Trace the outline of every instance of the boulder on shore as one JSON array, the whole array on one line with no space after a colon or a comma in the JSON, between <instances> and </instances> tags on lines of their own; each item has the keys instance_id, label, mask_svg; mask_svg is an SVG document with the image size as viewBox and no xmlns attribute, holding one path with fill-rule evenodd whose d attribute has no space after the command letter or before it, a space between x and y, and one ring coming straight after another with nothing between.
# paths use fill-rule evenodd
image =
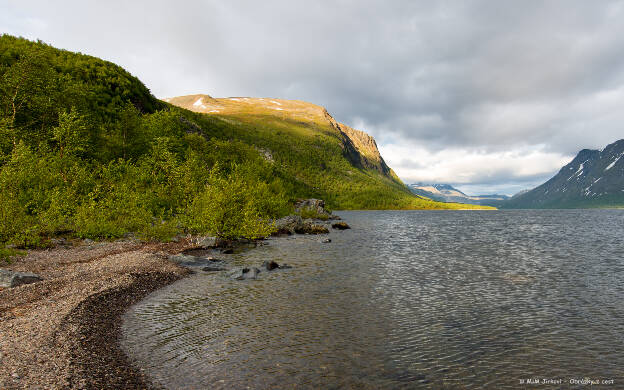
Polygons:
<instances>
[{"instance_id":1,"label":"boulder on shore","mask_svg":"<svg viewBox=\"0 0 624 390\"><path fill-rule=\"evenodd\" d=\"M350 226L345 222L337 222L332 224L332 228L334 229L343 230L350 229Z\"/></svg>"},{"instance_id":2,"label":"boulder on shore","mask_svg":"<svg viewBox=\"0 0 624 390\"><path fill-rule=\"evenodd\" d=\"M217 246L219 242L217 238L215 237L209 236L206 236L202 237L198 237L196 243L197 247L205 249L209 248L213 248Z\"/></svg>"},{"instance_id":3,"label":"boulder on shore","mask_svg":"<svg viewBox=\"0 0 624 390\"><path fill-rule=\"evenodd\" d=\"M33 273L25 272L18 272L0 269L0 287L5 288L10 288L19 286L24 284L28 284L38 282L44 280L38 275Z\"/></svg>"},{"instance_id":4,"label":"boulder on shore","mask_svg":"<svg viewBox=\"0 0 624 390\"><path fill-rule=\"evenodd\" d=\"M207 271L214 271L225 270L225 261L211 257L201 257L180 253L178 254L169 256L168 259L172 262L177 264L183 267L191 268L198 267L203 267L202 270Z\"/></svg>"}]
</instances>

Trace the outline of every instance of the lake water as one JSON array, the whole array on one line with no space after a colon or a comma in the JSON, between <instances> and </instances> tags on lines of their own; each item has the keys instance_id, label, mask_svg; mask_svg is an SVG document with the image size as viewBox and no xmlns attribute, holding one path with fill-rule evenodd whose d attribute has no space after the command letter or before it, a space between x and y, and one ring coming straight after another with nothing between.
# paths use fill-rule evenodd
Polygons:
<instances>
[{"instance_id":1,"label":"lake water","mask_svg":"<svg viewBox=\"0 0 624 390\"><path fill-rule=\"evenodd\" d=\"M532 388L590 388L570 385L570 379L615 380L598 388L624 389L624 210L522 211L354 211L337 213L352 226L351 230L330 233L331 244L319 243L325 236L300 236L268 240L268 245L239 254L220 255L234 265L259 266L267 258L292 265L294 269L260 273L258 280L238 281L227 279L225 272L196 274L152 294L125 314L122 347L155 382L167 388L210 389L295 389ZM561 379L561 385L521 385L521 379Z\"/></svg>"}]
</instances>

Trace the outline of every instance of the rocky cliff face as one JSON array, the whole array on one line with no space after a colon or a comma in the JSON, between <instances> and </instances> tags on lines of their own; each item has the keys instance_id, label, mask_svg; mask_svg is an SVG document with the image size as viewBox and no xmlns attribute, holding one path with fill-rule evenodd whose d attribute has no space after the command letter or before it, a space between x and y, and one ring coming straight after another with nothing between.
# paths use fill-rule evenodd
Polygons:
<instances>
[{"instance_id":1,"label":"rocky cliff face","mask_svg":"<svg viewBox=\"0 0 624 390\"><path fill-rule=\"evenodd\" d=\"M515 196L503 205L504 208L565 208L588 207L605 207L624 206L624 138L606 147L602 150L582 149L574 159L560 170L558 174L545 183L529 191Z\"/></svg>"},{"instance_id":2,"label":"rocky cliff face","mask_svg":"<svg viewBox=\"0 0 624 390\"><path fill-rule=\"evenodd\" d=\"M268 115L276 116L288 120L308 123L312 125L328 125L342 141L343 154L351 163L356 168L367 170L374 170L398 183L403 183L385 162L380 153L374 138L362 131L354 129L344 124L337 122L323 107L302 101L265 98L234 97L230 98L214 98L208 95L189 95L185 96L163 99L169 103L196 112L217 115L223 115L245 113Z\"/></svg>"},{"instance_id":3,"label":"rocky cliff face","mask_svg":"<svg viewBox=\"0 0 624 390\"><path fill-rule=\"evenodd\" d=\"M342 131L350 140L360 155L360 163L364 168L376 170L386 175L390 174L391 170L386 164L379 151L375 140L373 137L362 131L354 129L344 124L339 124Z\"/></svg>"}]
</instances>

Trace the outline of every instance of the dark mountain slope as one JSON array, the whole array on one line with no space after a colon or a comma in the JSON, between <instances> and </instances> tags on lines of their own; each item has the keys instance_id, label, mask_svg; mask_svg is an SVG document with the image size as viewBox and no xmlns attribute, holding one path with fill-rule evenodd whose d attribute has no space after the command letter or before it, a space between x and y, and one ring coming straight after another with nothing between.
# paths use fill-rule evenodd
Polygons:
<instances>
[{"instance_id":1,"label":"dark mountain slope","mask_svg":"<svg viewBox=\"0 0 624 390\"><path fill-rule=\"evenodd\" d=\"M507 208L570 208L603 207L624 207L624 202L624 139L609 145L602 150L596 150L582 149L572 161L561 169L559 173L545 183L531 190L514 197L500 207Z\"/></svg>"}]
</instances>

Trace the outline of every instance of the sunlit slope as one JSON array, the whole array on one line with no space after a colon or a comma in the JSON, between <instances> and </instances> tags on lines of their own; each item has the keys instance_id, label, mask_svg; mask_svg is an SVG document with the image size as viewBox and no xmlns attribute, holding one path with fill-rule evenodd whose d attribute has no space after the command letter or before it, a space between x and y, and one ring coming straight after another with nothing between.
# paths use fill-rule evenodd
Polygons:
<instances>
[{"instance_id":1,"label":"sunlit slope","mask_svg":"<svg viewBox=\"0 0 624 390\"><path fill-rule=\"evenodd\" d=\"M323 198L333 209L462 209L485 208L481 206L436 202L413 195L388 166L379 153L374 139L365 133L338 123L323 107L305 102L267 98L213 98L207 95L192 95L163 99L171 104L201 114L192 117L209 137L240 140L254 146L279 168L285 188L294 196Z\"/></svg>"}]
</instances>

